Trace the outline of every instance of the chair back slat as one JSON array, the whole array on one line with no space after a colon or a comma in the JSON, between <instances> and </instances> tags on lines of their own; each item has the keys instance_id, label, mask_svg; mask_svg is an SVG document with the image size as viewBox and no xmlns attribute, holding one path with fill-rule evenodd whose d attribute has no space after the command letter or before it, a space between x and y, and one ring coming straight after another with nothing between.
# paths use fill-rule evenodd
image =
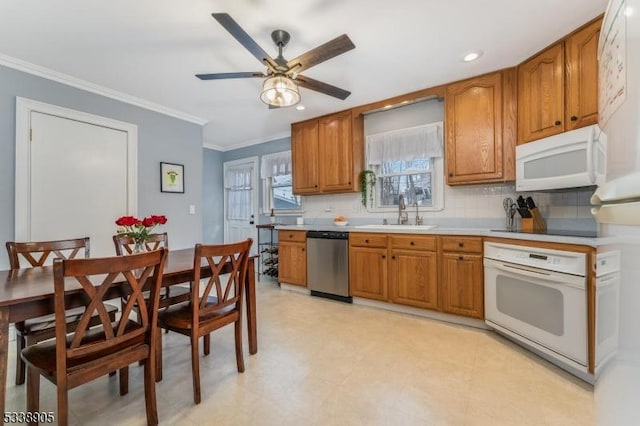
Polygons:
<instances>
[{"instance_id":1,"label":"chair back slat","mask_svg":"<svg viewBox=\"0 0 640 426\"><path fill-rule=\"evenodd\" d=\"M194 285L197 291L192 291L192 305L194 309L194 317L203 314L214 313L218 311L226 310L232 307L239 309L242 303L242 286L246 276L250 250L252 243L251 238L245 241L236 243L217 245L196 245L194 260ZM200 266L207 263L211 270L211 276L207 279L204 290L200 292L201 273ZM231 265L231 270L223 275L220 273L227 263ZM215 288L215 304L211 297Z\"/></svg>"},{"instance_id":2,"label":"chair back slat","mask_svg":"<svg viewBox=\"0 0 640 426\"><path fill-rule=\"evenodd\" d=\"M38 242L7 242L6 245L11 269L19 269L21 265L20 259L25 260L29 267L39 267L44 266L52 252L57 258L66 259L72 259L77 257L83 249L85 258L89 258L90 252L89 237L75 239Z\"/></svg>"},{"instance_id":3,"label":"chair back slat","mask_svg":"<svg viewBox=\"0 0 640 426\"><path fill-rule=\"evenodd\" d=\"M135 241L133 237L126 235L114 235L113 239L117 256L118 255L129 254L133 254L135 250ZM168 236L166 232L165 233L151 234L145 240L143 244L143 249L146 251L153 251L162 248L169 249L168 242Z\"/></svg>"},{"instance_id":4,"label":"chair back slat","mask_svg":"<svg viewBox=\"0 0 640 426\"><path fill-rule=\"evenodd\" d=\"M128 343L137 339L151 339L150 324L155 324L159 302L159 294L166 255L166 250L162 248L151 252L132 255L90 259L55 259L54 265L55 314L56 318L56 339L65 346L59 353L65 360L65 370L67 359L90 356ZM65 290L80 287L87 301L84 311L75 330L67 340L64 316L65 318ZM126 294L130 296L119 317L112 324L105 306L105 301L113 298L115 294ZM141 323L131 319L134 303L138 305L143 313ZM98 330L89 327L89 321L96 311L102 324ZM142 289L149 280L151 284L151 297L147 303L142 296Z\"/></svg>"}]
</instances>

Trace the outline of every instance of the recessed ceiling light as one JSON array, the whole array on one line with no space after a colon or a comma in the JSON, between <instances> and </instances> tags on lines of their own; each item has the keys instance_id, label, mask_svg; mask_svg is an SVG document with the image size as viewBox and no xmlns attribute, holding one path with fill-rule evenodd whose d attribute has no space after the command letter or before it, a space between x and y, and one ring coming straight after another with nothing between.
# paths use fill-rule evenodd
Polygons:
<instances>
[{"instance_id":1,"label":"recessed ceiling light","mask_svg":"<svg viewBox=\"0 0 640 426\"><path fill-rule=\"evenodd\" d=\"M386 105L383 107L386 109L392 108L394 106L390 104Z\"/></svg>"},{"instance_id":2,"label":"recessed ceiling light","mask_svg":"<svg viewBox=\"0 0 640 426\"><path fill-rule=\"evenodd\" d=\"M634 11L633 7L629 6L627 6L624 11L624 15L628 17L633 15Z\"/></svg>"},{"instance_id":3,"label":"recessed ceiling light","mask_svg":"<svg viewBox=\"0 0 640 426\"><path fill-rule=\"evenodd\" d=\"M474 51L467 54L463 57L463 61L466 62L470 62L475 60L482 56L483 52L481 51Z\"/></svg>"},{"instance_id":4,"label":"recessed ceiling light","mask_svg":"<svg viewBox=\"0 0 640 426\"><path fill-rule=\"evenodd\" d=\"M297 107L296 105L296 110L301 111L305 109L305 106L303 105L298 105Z\"/></svg>"}]
</instances>

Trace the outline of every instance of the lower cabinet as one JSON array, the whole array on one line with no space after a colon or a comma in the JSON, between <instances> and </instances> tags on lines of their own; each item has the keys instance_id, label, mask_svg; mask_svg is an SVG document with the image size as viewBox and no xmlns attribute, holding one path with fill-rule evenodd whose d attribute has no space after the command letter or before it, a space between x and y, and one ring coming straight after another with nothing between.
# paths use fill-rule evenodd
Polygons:
<instances>
[{"instance_id":1,"label":"lower cabinet","mask_svg":"<svg viewBox=\"0 0 640 426\"><path fill-rule=\"evenodd\" d=\"M436 245L436 237L426 236L398 235L390 235L390 274L389 278L390 292L390 300L394 303L429 309L438 309L438 269Z\"/></svg>"},{"instance_id":2,"label":"lower cabinet","mask_svg":"<svg viewBox=\"0 0 640 426\"><path fill-rule=\"evenodd\" d=\"M282 283L299 285L303 286L307 286L307 264L306 241L306 231L279 231L279 259L278 282Z\"/></svg>"},{"instance_id":3,"label":"lower cabinet","mask_svg":"<svg viewBox=\"0 0 640 426\"><path fill-rule=\"evenodd\" d=\"M388 301L387 270L387 238L385 234L350 233L349 268L349 279L351 296L366 298L381 301Z\"/></svg>"},{"instance_id":4,"label":"lower cabinet","mask_svg":"<svg viewBox=\"0 0 640 426\"><path fill-rule=\"evenodd\" d=\"M349 263L350 290L352 296L405 305L419 308L443 311L447 313L483 319L484 313L482 237L450 236L439 237L427 235L360 233L351 232L350 236Z\"/></svg>"},{"instance_id":5,"label":"lower cabinet","mask_svg":"<svg viewBox=\"0 0 640 426\"><path fill-rule=\"evenodd\" d=\"M441 258L441 305L442 311L453 314L482 319L484 318L483 262L482 251L482 240L478 238L463 237L459 238L451 237L443 237L443 252ZM456 250L450 252L446 250Z\"/></svg>"}]
</instances>

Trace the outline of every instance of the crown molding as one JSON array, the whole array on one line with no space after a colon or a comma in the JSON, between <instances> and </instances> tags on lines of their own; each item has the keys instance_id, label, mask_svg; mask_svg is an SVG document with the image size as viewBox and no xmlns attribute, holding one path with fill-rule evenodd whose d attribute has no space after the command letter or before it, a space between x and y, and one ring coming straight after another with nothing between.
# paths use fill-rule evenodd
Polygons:
<instances>
[{"instance_id":1,"label":"crown molding","mask_svg":"<svg viewBox=\"0 0 640 426\"><path fill-rule=\"evenodd\" d=\"M238 149L250 146L273 141L289 137L290 139L291 133L289 132L276 134L265 138L258 138L236 144L229 146L221 146L211 142L203 141L203 147L220 151L224 152Z\"/></svg>"},{"instance_id":2,"label":"crown molding","mask_svg":"<svg viewBox=\"0 0 640 426\"><path fill-rule=\"evenodd\" d=\"M70 86L139 107L200 125L206 124L208 120L198 117L176 110L133 96L98 85L48 68L37 65L0 53L0 65Z\"/></svg>"}]
</instances>

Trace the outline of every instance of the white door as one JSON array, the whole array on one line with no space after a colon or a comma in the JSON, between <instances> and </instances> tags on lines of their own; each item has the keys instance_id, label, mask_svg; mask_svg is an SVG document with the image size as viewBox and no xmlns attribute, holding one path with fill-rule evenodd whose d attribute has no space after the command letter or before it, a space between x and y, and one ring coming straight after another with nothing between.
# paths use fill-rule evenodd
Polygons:
<instances>
[{"instance_id":1,"label":"white door","mask_svg":"<svg viewBox=\"0 0 640 426\"><path fill-rule=\"evenodd\" d=\"M20 195L20 202L16 201L16 241L45 241L89 236L91 257L111 256L115 254L112 238L116 227L115 220L123 214L135 214L131 191L135 191L135 177L131 176L131 136L128 131L33 110L28 111L30 135L26 151L22 148L17 152L16 173L16 193Z\"/></svg>"},{"instance_id":2,"label":"white door","mask_svg":"<svg viewBox=\"0 0 640 426\"><path fill-rule=\"evenodd\" d=\"M257 230L256 226L258 215L258 161L257 156L245 159L225 162L223 167L224 173L224 187L225 193L224 212L225 216L224 229L224 243L239 241L249 238L253 239L254 243L251 250L251 254L257 254Z\"/></svg>"}]
</instances>

